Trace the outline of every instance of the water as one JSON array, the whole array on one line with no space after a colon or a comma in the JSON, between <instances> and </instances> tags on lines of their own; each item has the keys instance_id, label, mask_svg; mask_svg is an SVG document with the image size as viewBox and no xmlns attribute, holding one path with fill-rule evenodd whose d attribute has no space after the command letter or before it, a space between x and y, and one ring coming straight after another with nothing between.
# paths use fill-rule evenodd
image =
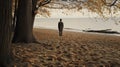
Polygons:
<instances>
[{"instance_id":1,"label":"water","mask_svg":"<svg viewBox=\"0 0 120 67\"><path fill-rule=\"evenodd\" d=\"M62 18L63 20L65 30L66 29L68 29L77 30L75 29L80 30L89 30L87 29L94 30L99 30L108 29L112 29L112 30L120 32L120 24L118 25L117 25L113 22L109 20L108 21L100 20L102 19L95 20L97 19L83 18ZM35 18L35 22L34 27L40 28L40 27L53 29L57 29L58 23L60 18Z\"/></svg>"}]
</instances>

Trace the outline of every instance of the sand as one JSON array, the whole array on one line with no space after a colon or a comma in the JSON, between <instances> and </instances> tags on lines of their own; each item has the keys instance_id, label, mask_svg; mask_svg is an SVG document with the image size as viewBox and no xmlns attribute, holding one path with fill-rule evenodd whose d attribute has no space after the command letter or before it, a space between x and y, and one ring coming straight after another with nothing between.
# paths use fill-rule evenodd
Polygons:
<instances>
[{"instance_id":1,"label":"sand","mask_svg":"<svg viewBox=\"0 0 120 67\"><path fill-rule=\"evenodd\" d=\"M40 43L38 44L34 43L26 44L23 43L13 44L13 53L15 58L14 62L16 67L120 67L120 37L118 36L106 35L92 34L86 33L82 33L74 32L64 31L63 36L61 37L58 36L58 31L49 29L41 29L35 28L34 30L34 34L36 38L37 38Z\"/></svg>"}]
</instances>

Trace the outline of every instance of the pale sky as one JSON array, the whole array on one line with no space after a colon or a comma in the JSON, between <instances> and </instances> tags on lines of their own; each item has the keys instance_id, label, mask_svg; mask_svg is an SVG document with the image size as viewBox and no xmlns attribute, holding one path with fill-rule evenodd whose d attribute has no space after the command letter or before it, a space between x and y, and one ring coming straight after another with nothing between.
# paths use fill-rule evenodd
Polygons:
<instances>
[{"instance_id":1,"label":"pale sky","mask_svg":"<svg viewBox=\"0 0 120 67\"><path fill-rule=\"evenodd\" d=\"M50 9L47 11L50 11L50 15L51 14L49 18L84 18L95 17L99 17L98 14L90 12L86 9L81 9L83 10L78 11L74 9L70 10L64 9ZM47 17L39 16L42 18L46 18Z\"/></svg>"},{"instance_id":2,"label":"pale sky","mask_svg":"<svg viewBox=\"0 0 120 67\"><path fill-rule=\"evenodd\" d=\"M96 13L94 13L86 9L81 9L83 10L78 11L75 9L70 10L64 9L48 9L48 10L50 13L51 14L50 17L46 17L49 18L96 18L94 17L100 18L100 16ZM120 15L120 11L115 14L109 14L108 12L104 13L105 15L106 16L110 18L118 17L119 19ZM40 15L37 15L37 17L45 18L47 18ZM113 11L115 10L113 10L112 13L115 13Z\"/></svg>"}]
</instances>

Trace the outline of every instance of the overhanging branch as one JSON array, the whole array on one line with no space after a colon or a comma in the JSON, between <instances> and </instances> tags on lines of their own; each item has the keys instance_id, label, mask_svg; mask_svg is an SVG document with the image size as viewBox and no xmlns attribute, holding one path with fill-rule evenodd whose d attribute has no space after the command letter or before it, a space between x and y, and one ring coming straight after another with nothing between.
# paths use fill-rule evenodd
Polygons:
<instances>
[{"instance_id":1,"label":"overhanging branch","mask_svg":"<svg viewBox=\"0 0 120 67\"><path fill-rule=\"evenodd\" d=\"M114 0L112 4L111 3L110 7L115 5L118 0Z\"/></svg>"},{"instance_id":2,"label":"overhanging branch","mask_svg":"<svg viewBox=\"0 0 120 67\"><path fill-rule=\"evenodd\" d=\"M32 11L33 11L33 15L37 14L37 12L36 12L39 9L39 7L43 6L51 2L51 0L45 0L39 3L38 3L38 0L32 0ZM38 3L38 4L37 3Z\"/></svg>"},{"instance_id":3,"label":"overhanging branch","mask_svg":"<svg viewBox=\"0 0 120 67\"><path fill-rule=\"evenodd\" d=\"M51 2L51 0L45 0L42 2L40 2L36 8L37 9L39 9L39 7L43 6Z\"/></svg>"}]
</instances>

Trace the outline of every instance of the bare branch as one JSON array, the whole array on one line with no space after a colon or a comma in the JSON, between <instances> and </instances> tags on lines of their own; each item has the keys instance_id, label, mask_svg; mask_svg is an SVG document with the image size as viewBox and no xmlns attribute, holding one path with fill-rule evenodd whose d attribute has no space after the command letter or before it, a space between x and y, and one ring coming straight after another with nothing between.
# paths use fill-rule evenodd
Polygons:
<instances>
[{"instance_id":1,"label":"bare branch","mask_svg":"<svg viewBox=\"0 0 120 67\"><path fill-rule=\"evenodd\" d=\"M59 9L73 9L81 7L82 4L86 2L81 1L69 2L62 2L58 1L60 2L56 1L54 2L50 2L50 4L45 6L42 6L46 8ZM58 7L58 5L59 5L59 6Z\"/></svg>"},{"instance_id":2,"label":"bare branch","mask_svg":"<svg viewBox=\"0 0 120 67\"><path fill-rule=\"evenodd\" d=\"M115 5L118 0L114 0L112 4L111 3L110 7Z\"/></svg>"},{"instance_id":3,"label":"bare branch","mask_svg":"<svg viewBox=\"0 0 120 67\"><path fill-rule=\"evenodd\" d=\"M38 8L47 4L51 2L51 0L45 0L44 2L40 2L36 8L38 9Z\"/></svg>"},{"instance_id":4,"label":"bare branch","mask_svg":"<svg viewBox=\"0 0 120 67\"><path fill-rule=\"evenodd\" d=\"M38 0L32 0L32 10L33 10L33 15L37 14L37 11L39 9L39 7L43 6L51 2L51 0L44 0L42 2L38 3ZM38 3L38 4L37 4Z\"/></svg>"},{"instance_id":5,"label":"bare branch","mask_svg":"<svg viewBox=\"0 0 120 67\"><path fill-rule=\"evenodd\" d=\"M116 5L115 6L120 9L120 7Z\"/></svg>"}]
</instances>

